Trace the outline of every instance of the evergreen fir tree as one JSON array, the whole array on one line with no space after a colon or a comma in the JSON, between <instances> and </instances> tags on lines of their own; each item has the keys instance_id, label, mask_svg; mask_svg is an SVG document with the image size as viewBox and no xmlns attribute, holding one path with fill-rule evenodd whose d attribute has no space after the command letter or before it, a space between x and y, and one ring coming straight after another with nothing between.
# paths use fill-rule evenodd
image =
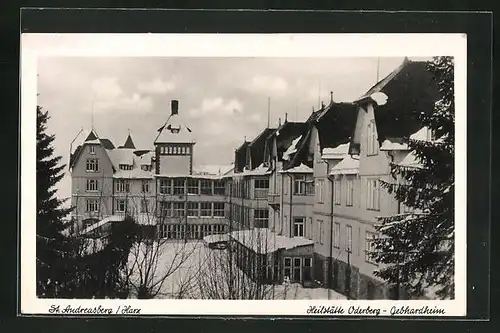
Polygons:
<instances>
[{"instance_id":1,"label":"evergreen fir tree","mask_svg":"<svg viewBox=\"0 0 500 333\"><path fill-rule=\"evenodd\" d=\"M417 162L415 166L390 165L393 177L399 181L395 183L382 182L382 186L395 196L397 200L409 208L410 213L403 213L392 216L380 218L381 225L377 226L380 236L373 241L374 249L370 254L377 262L385 264L376 274L388 282L404 288L420 296L426 288L435 288L437 296L441 298L454 298L454 125L455 121L454 96L454 63L452 57L437 57L428 63L428 69L433 75L438 87L440 100L436 103L433 112L420 116L422 124L433 132L433 140L414 140L407 137L406 141Z\"/></svg>"},{"instance_id":2,"label":"evergreen fir tree","mask_svg":"<svg viewBox=\"0 0 500 333\"><path fill-rule=\"evenodd\" d=\"M37 197L36 246L37 270L37 297L57 297L69 287L70 277L68 273L70 269L70 260L73 256L72 244L68 240L61 232L64 228L63 219L71 210L60 207L64 201L57 199L55 185L62 179L64 166L59 164L62 157L55 156L52 144L55 136L46 134L46 126L49 118L48 113L37 105L37 142L36 146L37 162L37 174L36 193Z\"/></svg>"}]
</instances>

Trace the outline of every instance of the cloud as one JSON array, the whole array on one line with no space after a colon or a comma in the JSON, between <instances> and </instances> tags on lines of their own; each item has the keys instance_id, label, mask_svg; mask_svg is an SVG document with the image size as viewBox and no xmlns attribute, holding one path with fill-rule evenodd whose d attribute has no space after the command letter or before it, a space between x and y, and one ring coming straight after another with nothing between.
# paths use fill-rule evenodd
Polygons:
<instances>
[{"instance_id":1,"label":"cloud","mask_svg":"<svg viewBox=\"0 0 500 333\"><path fill-rule=\"evenodd\" d=\"M116 110L134 112L148 112L152 110L153 106L153 101L151 97L144 97L137 93L132 94L134 95L128 96L121 96L115 99L99 100L94 103L94 111L98 112L103 111Z\"/></svg>"},{"instance_id":2,"label":"cloud","mask_svg":"<svg viewBox=\"0 0 500 333\"><path fill-rule=\"evenodd\" d=\"M159 78L157 78L149 82L140 82L137 84L137 88L140 92L150 94L163 94L170 91L174 90L176 86L174 82L172 81L164 81Z\"/></svg>"},{"instance_id":3,"label":"cloud","mask_svg":"<svg viewBox=\"0 0 500 333\"><path fill-rule=\"evenodd\" d=\"M92 81L91 85L93 94L93 112L104 112L112 110L130 112L142 112L142 113L151 111L153 107L153 99L149 96L143 96L138 93L132 93L131 95L127 95L119 84L117 78L113 77L100 77Z\"/></svg>"},{"instance_id":4,"label":"cloud","mask_svg":"<svg viewBox=\"0 0 500 333\"><path fill-rule=\"evenodd\" d=\"M287 81L280 77L273 76L269 76L257 75L252 78L250 86L250 90L260 91L264 91L270 93L274 95L280 95L286 93L288 89L288 85Z\"/></svg>"},{"instance_id":5,"label":"cloud","mask_svg":"<svg viewBox=\"0 0 500 333\"><path fill-rule=\"evenodd\" d=\"M215 98L206 98L202 101L200 106L189 111L190 115L198 117L203 116L209 115L220 116L238 116L242 114L244 108L242 104L239 100L235 99L226 100L222 98L219 97Z\"/></svg>"},{"instance_id":6,"label":"cloud","mask_svg":"<svg viewBox=\"0 0 500 333\"><path fill-rule=\"evenodd\" d=\"M115 98L123 94L123 91L121 87L118 83L118 79L114 77L101 77L96 79L91 83L91 87L94 98L106 100Z\"/></svg>"}]
</instances>

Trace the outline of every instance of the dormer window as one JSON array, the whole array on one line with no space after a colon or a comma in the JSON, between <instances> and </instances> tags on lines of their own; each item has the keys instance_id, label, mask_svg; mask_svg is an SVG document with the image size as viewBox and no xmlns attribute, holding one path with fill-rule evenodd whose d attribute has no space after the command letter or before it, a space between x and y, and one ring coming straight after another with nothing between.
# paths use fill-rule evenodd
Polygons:
<instances>
[{"instance_id":1,"label":"dormer window","mask_svg":"<svg viewBox=\"0 0 500 333\"><path fill-rule=\"evenodd\" d=\"M119 167L120 171L121 170L129 171L133 169L133 166L131 165L124 164L120 164Z\"/></svg>"},{"instance_id":2,"label":"dormer window","mask_svg":"<svg viewBox=\"0 0 500 333\"><path fill-rule=\"evenodd\" d=\"M89 148L89 153L92 155L96 154L95 153L95 147L94 145L90 145Z\"/></svg>"}]
</instances>

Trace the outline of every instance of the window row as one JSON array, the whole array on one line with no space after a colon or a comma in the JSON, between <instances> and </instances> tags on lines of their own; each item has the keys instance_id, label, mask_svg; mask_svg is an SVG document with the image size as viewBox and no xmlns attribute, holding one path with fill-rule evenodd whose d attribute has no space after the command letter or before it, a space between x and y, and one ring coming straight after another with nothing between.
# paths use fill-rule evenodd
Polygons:
<instances>
[{"instance_id":1,"label":"window row","mask_svg":"<svg viewBox=\"0 0 500 333\"><path fill-rule=\"evenodd\" d=\"M173 225L169 224L165 224L160 226L159 233L160 238L175 239L202 239L206 236L216 234L222 234L226 232L228 226L221 224L197 225L175 224Z\"/></svg>"},{"instance_id":2,"label":"window row","mask_svg":"<svg viewBox=\"0 0 500 333\"><path fill-rule=\"evenodd\" d=\"M221 202L162 202L161 201L160 206L161 207L160 212L161 217L183 217L187 215L189 217L225 217L225 204Z\"/></svg>"},{"instance_id":3,"label":"window row","mask_svg":"<svg viewBox=\"0 0 500 333\"><path fill-rule=\"evenodd\" d=\"M186 183L186 179L160 179L159 184L159 193L167 195L182 195L187 193L197 195L225 195L225 185L223 180L195 179L189 178Z\"/></svg>"},{"instance_id":4,"label":"window row","mask_svg":"<svg viewBox=\"0 0 500 333\"><path fill-rule=\"evenodd\" d=\"M130 179L116 179L115 182L115 192L120 193L130 193ZM96 192L100 190L99 183L99 179L86 179L86 192ZM150 181L144 179L141 183L141 192L146 193L150 193Z\"/></svg>"},{"instance_id":5,"label":"window row","mask_svg":"<svg viewBox=\"0 0 500 333\"><path fill-rule=\"evenodd\" d=\"M161 146L160 149L160 154L165 155L187 155L191 154L191 146L181 145L171 146L173 145L169 145L167 146Z\"/></svg>"}]
</instances>

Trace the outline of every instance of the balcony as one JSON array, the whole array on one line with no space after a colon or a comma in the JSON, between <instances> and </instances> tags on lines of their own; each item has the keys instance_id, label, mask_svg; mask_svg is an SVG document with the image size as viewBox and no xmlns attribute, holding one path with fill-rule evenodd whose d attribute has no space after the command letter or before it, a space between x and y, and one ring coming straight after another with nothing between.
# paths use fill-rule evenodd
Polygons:
<instances>
[{"instance_id":1,"label":"balcony","mask_svg":"<svg viewBox=\"0 0 500 333\"><path fill-rule=\"evenodd\" d=\"M272 206L279 206L280 204L280 195L277 193L268 193L268 204Z\"/></svg>"}]
</instances>

